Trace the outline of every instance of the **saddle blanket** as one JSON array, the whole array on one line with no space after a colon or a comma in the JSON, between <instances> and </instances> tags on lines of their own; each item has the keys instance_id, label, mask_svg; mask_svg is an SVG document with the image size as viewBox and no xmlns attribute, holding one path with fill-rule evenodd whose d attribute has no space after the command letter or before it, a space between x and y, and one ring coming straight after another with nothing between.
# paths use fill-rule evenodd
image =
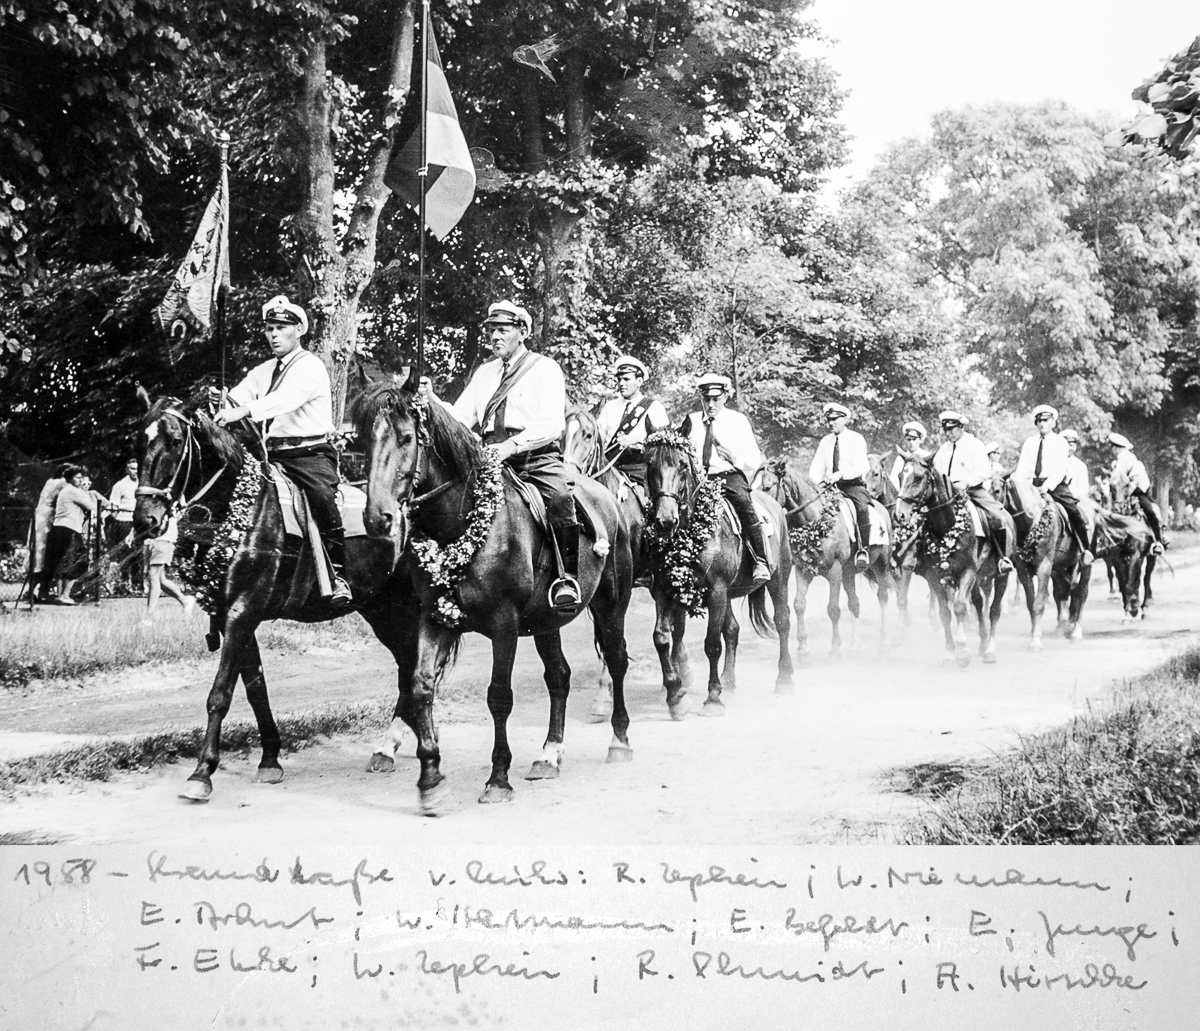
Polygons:
<instances>
[{"instance_id":1,"label":"saddle blanket","mask_svg":"<svg viewBox=\"0 0 1200 1031\"><path fill-rule=\"evenodd\" d=\"M272 463L270 468L283 516L286 535L305 537L304 521L307 517L307 508L302 495L279 465ZM337 499L346 538L367 536L364 519L366 496L362 490L349 484L343 483L338 486Z\"/></svg>"},{"instance_id":2,"label":"saddle blanket","mask_svg":"<svg viewBox=\"0 0 1200 1031\"><path fill-rule=\"evenodd\" d=\"M872 502L869 508L870 545L889 546L891 542L888 522L886 512L878 502ZM843 521L852 540L857 537L857 528L856 513L852 502L844 497L839 500L839 507Z\"/></svg>"},{"instance_id":3,"label":"saddle blanket","mask_svg":"<svg viewBox=\"0 0 1200 1031\"><path fill-rule=\"evenodd\" d=\"M762 498L757 491L751 491L751 497L762 531L764 548L767 553L765 557L768 568L774 570L778 568L778 542L770 512L763 503ZM741 524L736 512L727 498L721 497L721 511L724 517L737 535L742 537Z\"/></svg>"},{"instance_id":4,"label":"saddle blanket","mask_svg":"<svg viewBox=\"0 0 1200 1031\"><path fill-rule=\"evenodd\" d=\"M549 535L549 522L544 498L536 488L519 477L509 467L504 466L504 474L506 481L514 487L525 503L538 527L548 539ZM594 540L593 550L597 555L606 556L610 547L604 525L594 517L581 495L575 494L576 514L581 527L581 532Z\"/></svg>"}]
</instances>

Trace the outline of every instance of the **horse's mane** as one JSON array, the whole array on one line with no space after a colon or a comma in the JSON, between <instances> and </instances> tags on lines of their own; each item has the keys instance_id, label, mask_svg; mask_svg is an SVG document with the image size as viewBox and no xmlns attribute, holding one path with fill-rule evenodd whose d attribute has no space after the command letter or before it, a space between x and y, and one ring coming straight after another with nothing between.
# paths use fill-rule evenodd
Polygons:
<instances>
[{"instance_id":1,"label":"horse's mane","mask_svg":"<svg viewBox=\"0 0 1200 1031\"><path fill-rule=\"evenodd\" d=\"M217 426L208 413L207 408L211 395L206 387L193 393L186 401L170 396L165 396L153 402L146 416L146 423L157 422L172 409L190 417L202 441L212 448L219 460L227 465L240 469L245 456L242 443L235 434L226 428Z\"/></svg>"},{"instance_id":2,"label":"horse's mane","mask_svg":"<svg viewBox=\"0 0 1200 1031\"><path fill-rule=\"evenodd\" d=\"M370 386L353 401L350 415L360 441L369 440L374 424L380 416L397 416L417 421L428 431L432 448L450 470L463 476L481 468L484 463L483 447L469 430L437 401L430 399L427 404L418 405L415 393L398 383L383 381Z\"/></svg>"},{"instance_id":3,"label":"horse's mane","mask_svg":"<svg viewBox=\"0 0 1200 1031\"><path fill-rule=\"evenodd\" d=\"M667 429L650 434L645 443L644 452L648 466L660 463L663 453L681 453L686 460L679 466L689 491L697 484L700 478L700 472L696 456L690 442L678 431Z\"/></svg>"}]
</instances>

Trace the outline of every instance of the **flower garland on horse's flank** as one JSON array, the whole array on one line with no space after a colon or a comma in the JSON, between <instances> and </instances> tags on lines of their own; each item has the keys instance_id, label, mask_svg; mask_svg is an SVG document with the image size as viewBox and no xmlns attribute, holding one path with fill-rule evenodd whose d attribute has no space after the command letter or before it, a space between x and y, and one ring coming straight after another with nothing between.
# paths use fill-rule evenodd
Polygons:
<instances>
[{"instance_id":1,"label":"flower garland on horse's flank","mask_svg":"<svg viewBox=\"0 0 1200 1031\"><path fill-rule=\"evenodd\" d=\"M704 549L716 533L721 490L717 482L698 474L697 488L691 500L690 516L686 527L681 526L668 538L660 534L652 521L646 523L645 536L656 573L664 576L670 595L693 616L700 616L705 612L704 593L699 584L699 561ZM693 457L691 444L687 437L671 429L663 429L650 434L644 446L665 445L683 452L691 461Z\"/></svg>"},{"instance_id":2,"label":"flower garland on horse's flank","mask_svg":"<svg viewBox=\"0 0 1200 1031\"><path fill-rule=\"evenodd\" d=\"M1016 557L1022 560L1027 566L1035 563L1038 549L1049 538L1054 517L1054 502L1048 499L1038 519L1030 529L1025 540L1017 550Z\"/></svg>"},{"instance_id":3,"label":"flower garland on horse's flank","mask_svg":"<svg viewBox=\"0 0 1200 1031\"><path fill-rule=\"evenodd\" d=\"M486 539L499 507L505 502L503 488L502 465L492 449L486 449L482 466L475 473L475 482L472 492L472 508L463 535L445 546L426 536L413 533L410 538L409 548L421 568L429 577L435 587L441 588L433 617L446 626L456 630L465 624L466 616L452 596L466 575L468 566Z\"/></svg>"},{"instance_id":4,"label":"flower garland on horse's flank","mask_svg":"<svg viewBox=\"0 0 1200 1031\"><path fill-rule=\"evenodd\" d=\"M825 485L820 491L822 506L818 517L814 522L790 528L788 532L793 554L796 560L809 571L816 572L820 567L820 555L822 544L832 529L839 512L841 493L832 485Z\"/></svg>"}]
</instances>

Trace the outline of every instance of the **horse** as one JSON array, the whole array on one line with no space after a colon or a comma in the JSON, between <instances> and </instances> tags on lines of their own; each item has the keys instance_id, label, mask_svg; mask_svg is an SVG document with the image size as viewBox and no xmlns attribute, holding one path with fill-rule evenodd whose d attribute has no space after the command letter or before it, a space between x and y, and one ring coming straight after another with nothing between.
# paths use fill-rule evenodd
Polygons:
<instances>
[{"instance_id":1,"label":"horse","mask_svg":"<svg viewBox=\"0 0 1200 1031\"><path fill-rule=\"evenodd\" d=\"M1047 597L1051 587L1058 612L1058 628L1068 640L1082 640L1081 613L1088 596L1092 565L1082 563L1082 547L1075 537L1065 514L1053 500L1044 496L1027 481L1010 476L1005 481L1003 501L1016 526L1018 546L1014 558L1018 579L1024 589L1031 622L1030 650L1039 651L1042 647L1042 623Z\"/></svg>"},{"instance_id":2,"label":"horse","mask_svg":"<svg viewBox=\"0 0 1200 1031\"><path fill-rule=\"evenodd\" d=\"M616 500L629 531L634 570L634 582L648 585L651 576L650 557L645 547L645 513L638 493L630 478L616 468L614 462L606 462L603 442L596 417L591 410L583 406L574 406L567 411L563 443L563 460L583 475L594 478L609 490ZM608 721L612 712L612 682L606 666L602 666L599 681L590 714L594 721Z\"/></svg>"},{"instance_id":3,"label":"horse","mask_svg":"<svg viewBox=\"0 0 1200 1031\"><path fill-rule=\"evenodd\" d=\"M817 575L823 576L829 584L827 611L832 627L831 657L839 657L841 652L840 619L841 614L840 595L843 588L853 621L851 625L851 648L857 647L860 606L857 590L854 544L840 512L840 495L833 489L819 490L809 477L782 459L765 465L758 476L763 489L778 502L786 513L793 562L797 577L795 603L799 660L803 663L811 652L805 622L807 591ZM868 545L869 564L865 572L869 582L875 586L880 606L880 651L886 648L886 608L893 579L888 548L880 545Z\"/></svg>"},{"instance_id":4,"label":"horse","mask_svg":"<svg viewBox=\"0 0 1200 1031\"><path fill-rule=\"evenodd\" d=\"M1143 520L1132 516L1120 515L1101 509L1097 513L1097 529L1095 547L1096 556L1104 560L1111 584L1114 575L1120 592L1123 610L1123 621L1145 616L1145 603L1141 597L1144 581L1145 599L1149 600L1149 577L1156 557L1153 553L1154 535Z\"/></svg>"},{"instance_id":5,"label":"horse","mask_svg":"<svg viewBox=\"0 0 1200 1031\"><path fill-rule=\"evenodd\" d=\"M869 469L864 479L869 495L881 504L886 511L893 527L897 524L895 508L900 492L888 473L889 458L899 457L893 450L882 455L868 454ZM914 562L911 557L899 566L892 565L891 572L901 627L906 629L912 625L907 604L914 570ZM929 600L929 622L933 625L933 596Z\"/></svg>"},{"instance_id":6,"label":"horse","mask_svg":"<svg viewBox=\"0 0 1200 1031\"><path fill-rule=\"evenodd\" d=\"M946 476L933 467L933 452L916 450L904 479L895 510L902 528L897 534L897 551L907 552L911 547L916 557L916 572L925 578L939 606L947 648L944 663L966 668L972 659L966 644L967 598L976 610L980 642L979 653L984 663L996 662L995 632L1010 574L998 570L1000 557L990 537L976 538L971 522L967 494L955 491ZM1004 514L1011 541L1014 533L1010 516ZM987 618L983 609L991 595Z\"/></svg>"},{"instance_id":7,"label":"horse","mask_svg":"<svg viewBox=\"0 0 1200 1031\"><path fill-rule=\"evenodd\" d=\"M506 802L514 796L509 777L512 758L506 724L513 707L512 672L519 637L532 635L543 664L551 705L546 743L526 779L558 778L562 762L570 668L562 652L560 629L581 611L566 613L552 609L547 594L555 573L552 562L543 561L553 541L526 504L517 481L449 410L404 385L382 382L369 387L353 406L353 419L364 447L367 471L366 528L375 537L395 540L416 556L406 576L411 605L397 658L401 670L396 716L416 733L421 806L428 815L438 812L446 793L434 716L435 689L468 629L490 638L494 657L486 701L495 725L491 772L479 802ZM623 627L632 587L633 565L629 532L612 495L597 482L582 477L575 483L576 499L592 527L595 545L579 548L578 577L585 606L592 613L596 646L612 677L614 698L609 763L632 760L623 685L628 663Z\"/></svg>"},{"instance_id":8,"label":"horse","mask_svg":"<svg viewBox=\"0 0 1200 1031\"><path fill-rule=\"evenodd\" d=\"M142 423L139 483L133 520L138 535L156 536L176 509L189 516L204 510L211 526L234 516L250 518L242 539L228 542L232 556L224 586L210 601L209 649L220 649L218 667L207 701L207 726L197 765L179 796L191 802L206 802L212 794L212 775L219 764L221 729L240 676L259 729L262 750L255 782L275 784L285 775L279 762L280 736L271 711L256 630L262 621L284 618L305 622L322 622L343 614L321 599L293 589L300 557L298 548L288 545L282 513L271 484L247 449L266 455L247 423L238 423L232 431L216 425L205 411L207 391L186 402L170 397L153 402L139 387L139 396L148 409ZM390 585L394 557L389 543L351 536L345 544L345 571L353 589L355 605L380 639L394 651L397 639L397 597Z\"/></svg>"},{"instance_id":9,"label":"horse","mask_svg":"<svg viewBox=\"0 0 1200 1031\"><path fill-rule=\"evenodd\" d=\"M743 549L740 526L721 502L718 484L702 475L689 440L674 430L661 430L649 436L645 448L651 526L648 530L651 556L655 566L651 590L656 608L654 643L659 656L670 716L680 720L690 708L686 687L687 661L682 645L687 615L707 610L708 620L704 648L709 661L708 693L702 710L707 715L723 714L722 678L732 691L736 686L736 655L740 631L730 601L747 596L752 626L761 637L778 636L779 646L776 693L789 694L793 687L789 637L788 585L792 568L791 551L786 545L786 522L782 509L771 497L758 493L758 500L769 512L769 530L777 537L779 558L768 582L755 588L751 579L752 564L748 549ZM765 599L769 593L773 606L773 621L768 620ZM718 671L724 643L724 667Z\"/></svg>"}]
</instances>

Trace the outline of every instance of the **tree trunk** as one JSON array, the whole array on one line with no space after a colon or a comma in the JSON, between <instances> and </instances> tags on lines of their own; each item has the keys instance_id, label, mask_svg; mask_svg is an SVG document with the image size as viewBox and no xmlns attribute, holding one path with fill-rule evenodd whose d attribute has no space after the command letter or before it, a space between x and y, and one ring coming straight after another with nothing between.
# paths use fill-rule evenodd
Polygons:
<instances>
[{"instance_id":1,"label":"tree trunk","mask_svg":"<svg viewBox=\"0 0 1200 1031\"><path fill-rule=\"evenodd\" d=\"M382 182L394 142L396 115L410 91L414 41L414 0L406 0L396 16L391 44L388 92L377 142L369 154L344 239L338 240L332 220L336 170L333 142L339 113L326 87L326 42L316 39L308 52L296 115L301 130L304 197L296 222L299 236L300 263L296 273L299 293L311 320L309 347L323 359L330 373L335 427L340 425L346 399L349 362L356 350L358 306L374 272L379 217L390 193Z\"/></svg>"},{"instance_id":2,"label":"tree trunk","mask_svg":"<svg viewBox=\"0 0 1200 1031\"><path fill-rule=\"evenodd\" d=\"M543 130L539 80L541 73L534 69L522 66L522 73L526 81L525 88L522 92L522 142L524 154L524 170L528 172L538 172L545 168L546 164L542 134Z\"/></svg>"}]
</instances>

